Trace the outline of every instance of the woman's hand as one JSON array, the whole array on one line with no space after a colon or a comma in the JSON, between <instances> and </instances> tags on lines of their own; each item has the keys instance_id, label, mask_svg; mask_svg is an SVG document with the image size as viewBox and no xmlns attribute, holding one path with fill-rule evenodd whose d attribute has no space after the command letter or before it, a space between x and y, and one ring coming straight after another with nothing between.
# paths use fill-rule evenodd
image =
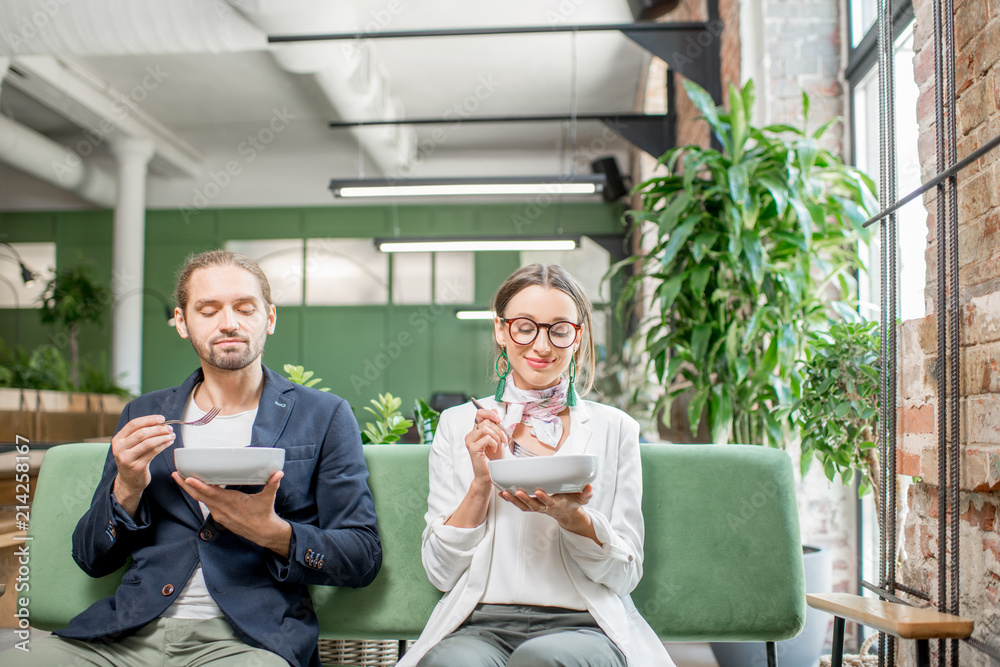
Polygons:
<instances>
[{"instance_id":1,"label":"woman's hand","mask_svg":"<svg viewBox=\"0 0 1000 667\"><path fill-rule=\"evenodd\" d=\"M479 409L476 413L476 422L473 428L465 437L465 443L470 455L477 483L483 484L487 489L491 484L488 462L502 457L503 448L510 439L500 424L500 418L493 410Z\"/></svg>"},{"instance_id":2,"label":"woman's hand","mask_svg":"<svg viewBox=\"0 0 1000 667\"><path fill-rule=\"evenodd\" d=\"M589 537L599 544L590 518L582 508L593 498L593 487L589 483L581 492L550 495L537 489L533 498L522 489L518 489L515 495L506 490L499 493L500 497L526 512L539 512L551 517L564 529L583 536Z\"/></svg>"},{"instance_id":3,"label":"woman's hand","mask_svg":"<svg viewBox=\"0 0 1000 667\"><path fill-rule=\"evenodd\" d=\"M470 528L481 525L485 520L491 497L493 488L488 465L489 461L501 458L503 449L508 439L507 435L500 425L500 419L494 411L481 408L476 413L476 422L472 429L465 437L465 444L470 456L475 476L465 497L453 513L446 521L446 525Z\"/></svg>"}]
</instances>

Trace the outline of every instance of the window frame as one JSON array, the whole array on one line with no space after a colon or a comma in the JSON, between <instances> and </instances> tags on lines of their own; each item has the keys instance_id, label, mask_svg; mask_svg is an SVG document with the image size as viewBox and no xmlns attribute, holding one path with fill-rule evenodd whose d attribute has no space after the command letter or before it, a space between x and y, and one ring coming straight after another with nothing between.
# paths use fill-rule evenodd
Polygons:
<instances>
[{"instance_id":1,"label":"window frame","mask_svg":"<svg viewBox=\"0 0 1000 667\"><path fill-rule=\"evenodd\" d=\"M856 90L865 79L878 68L878 34L876 21L866 32L857 46L848 46L848 55L844 73L847 86L848 140L844 142L850 163L857 164L857 157L855 148L857 140L857 129L854 111L856 107ZM857 567L857 593L864 596L866 592L861 583L864 579L864 559L866 555L863 551L867 529L867 523L864 519L865 511L863 499L857 496L858 481L854 485L856 529ZM890 0L893 20L893 36L894 40L916 20L912 0ZM851 0L847 0L846 5L847 18L846 29L849 45L853 45L854 41L852 32L853 20ZM863 639L863 632L859 632L856 641L859 647Z\"/></svg>"}]
</instances>

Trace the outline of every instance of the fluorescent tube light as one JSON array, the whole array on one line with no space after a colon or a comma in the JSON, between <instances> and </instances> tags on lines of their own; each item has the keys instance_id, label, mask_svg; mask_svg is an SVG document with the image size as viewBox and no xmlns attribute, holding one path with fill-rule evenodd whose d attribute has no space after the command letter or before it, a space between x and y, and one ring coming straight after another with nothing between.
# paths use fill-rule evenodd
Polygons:
<instances>
[{"instance_id":1,"label":"fluorescent tube light","mask_svg":"<svg viewBox=\"0 0 1000 667\"><path fill-rule=\"evenodd\" d=\"M607 177L603 174L592 175L574 175L543 177L459 178L415 179L333 179L329 186L335 197L347 198L415 196L479 196L502 195L590 195L603 193Z\"/></svg>"},{"instance_id":2,"label":"fluorescent tube light","mask_svg":"<svg viewBox=\"0 0 1000 667\"><path fill-rule=\"evenodd\" d=\"M431 239L424 238L410 239L396 238L398 239L375 239L375 244L379 251L388 253L393 252L463 252L508 251L557 250L572 250L578 247L579 238L540 238L479 239L471 238L457 239L453 238Z\"/></svg>"},{"instance_id":3,"label":"fluorescent tube light","mask_svg":"<svg viewBox=\"0 0 1000 667\"><path fill-rule=\"evenodd\" d=\"M458 320L493 320L496 314L490 310L458 310L455 315Z\"/></svg>"}]
</instances>

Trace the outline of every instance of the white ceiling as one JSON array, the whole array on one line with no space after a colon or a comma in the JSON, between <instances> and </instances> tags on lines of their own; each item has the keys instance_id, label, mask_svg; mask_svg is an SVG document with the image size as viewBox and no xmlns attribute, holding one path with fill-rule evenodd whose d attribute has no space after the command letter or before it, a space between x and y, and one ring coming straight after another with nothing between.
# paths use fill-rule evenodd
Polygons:
<instances>
[{"instance_id":1,"label":"white ceiling","mask_svg":"<svg viewBox=\"0 0 1000 667\"><path fill-rule=\"evenodd\" d=\"M21 27L8 35L0 31L0 56L11 55L13 67L49 53L110 94L130 96L143 115L166 129L179 146L192 148L198 159L194 175L153 160L148 191L149 206L157 208L189 205L213 175L236 162L239 172L208 206L326 205L334 202L326 187L331 178L403 174L412 176L531 175L589 172L589 161L612 153L627 165L628 145L596 122L432 125L329 129L329 120L369 120L382 114L404 118L633 112L647 55L619 32L366 40L267 46L266 34L305 33L632 22L627 0L96 0L84 10L72 4L46 3L59 8L32 39L11 43L10 34L33 34L18 16L45 4L36 0L4 0L0 21ZM69 147L97 145L89 159L94 164L114 172L106 141L92 142L78 115L56 112L59 95L48 95L45 101L10 74L0 90L0 113ZM0 163L0 209L71 207L87 205L77 197ZM281 129L261 150L246 151L246 140L268 127ZM209 5L222 19L205 13Z\"/></svg>"}]
</instances>

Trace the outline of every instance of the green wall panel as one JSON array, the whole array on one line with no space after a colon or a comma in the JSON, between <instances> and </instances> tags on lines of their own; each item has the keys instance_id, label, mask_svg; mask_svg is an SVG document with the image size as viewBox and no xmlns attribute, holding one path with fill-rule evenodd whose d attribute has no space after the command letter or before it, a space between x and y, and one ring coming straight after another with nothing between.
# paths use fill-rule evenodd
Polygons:
<instances>
[{"instance_id":1,"label":"green wall panel","mask_svg":"<svg viewBox=\"0 0 1000 667\"><path fill-rule=\"evenodd\" d=\"M146 214L146 240L147 248L164 242L171 243L181 242L200 245L207 248L217 247L219 239L217 215L215 211L209 210L197 212L197 215L173 209L149 210Z\"/></svg>"},{"instance_id":2,"label":"green wall panel","mask_svg":"<svg viewBox=\"0 0 1000 667\"><path fill-rule=\"evenodd\" d=\"M304 314L305 309L299 306L286 306L278 308L278 315L276 323L275 333L268 337L263 356L263 362L272 369L283 374L283 368L284 364L303 365L309 366L300 360L304 357L302 341Z\"/></svg>"},{"instance_id":3,"label":"green wall panel","mask_svg":"<svg viewBox=\"0 0 1000 667\"><path fill-rule=\"evenodd\" d=\"M334 206L327 208L303 209L303 234L307 238L339 237L343 238L360 237L379 237L389 235L388 221L389 207Z\"/></svg>"},{"instance_id":4,"label":"green wall panel","mask_svg":"<svg viewBox=\"0 0 1000 667\"><path fill-rule=\"evenodd\" d=\"M543 197L513 204L360 206L334 205L329 207L201 210L160 209L147 211L143 343L143 392L176 385L198 365L191 345L165 324L164 304L173 305L172 294L177 270L189 254L217 248L232 239L416 236L511 236L559 233L621 235L620 204L547 202ZM280 307L276 332L266 343L264 362L279 372L285 363L301 364L323 378L323 384L350 401L357 410L378 394L388 391L403 398L403 412L410 413L415 397L430 399L434 392L458 392L481 396L491 394L492 334L489 322L456 320L453 306L390 306ZM65 266L85 256L104 281L111 282L113 213L104 209L72 212L0 213L0 230L11 242L56 241L58 265ZM487 252L476 255L476 305L486 307L500 283L519 266L519 252ZM18 337L24 347L59 338L51 328L41 324L35 310L22 310L15 319L11 309L0 311L0 335L9 343ZM81 333L81 352L94 363L106 364L110 349L110 308L103 325L86 327Z\"/></svg>"},{"instance_id":5,"label":"green wall panel","mask_svg":"<svg viewBox=\"0 0 1000 667\"><path fill-rule=\"evenodd\" d=\"M514 271L520 267L520 252L484 252L477 255L475 268L476 274L475 288L477 305L487 308L491 305L492 299L497 289Z\"/></svg>"},{"instance_id":6,"label":"green wall panel","mask_svg":"<svg viewBox=\"0 0 1000 667\"><path fill-rule=\"evenodd\" d=\"M409 415L416 398L423 398L429 402L431 387L427 372L428 364L431 360L431 354L434 332L432 325L436 311L443 311L443 307L427 305L425 306L392 306L389 311L387 336L383 350L390 357L395 357L387 369L386 389L403 400L403 413Z\"/></svg>"},{"instance_id":7,"label":"green wall panel","mask_svg":"<svg viewBox=\"0 0 1000 667\"><path fill-rule=\"evenodd\" d=\"M92 210L88 211L78 211L60 212L57 216L57 235L54 240L59 244L102 245L111 245L113 230L113 211L107 210Z\"/></svg>"},{"instance_id":8,"label":"green wall panel","mask_svg":"<svg viewBox=\"0 0 1000 667\"><path fill-rule=\"evenodd\" d=\"M142 353L143 373L142 390L145 392L177 385L198 367L197 357L189 341L181 338L174 327L167 324L161 306L153 299L145 299L144 306L143 346Z\"/></svg>"},{"instance_id":9,"label":"green wall panel","mask_svg":"<svg viewBox=\"0 0 1000 667\"><path fill-rule=\"evenodd\" d=\"M383 351L387 328L387 314L385 306L352 306L348 307L317 307L305 308L302 362L298 362L324 379L323 385L349 401L355 407L382 392L391 391L385 371L393 363Z\"/></svg>"},{"instance_id":10,"label":"green wall panel","mask_svg":"<svg viewBox=\"0 0 1000 667\"><path fill-rule=\"evenodd\" d=\"M0 212L0 239L11 243L24 242L41 242L54 240L57 234L58 214L53 212Z\"/></svg>"},{"instance_id":11,"label":"green wall panel","mask_svg":"<svg viewBox=\"0 0 1000 667\"><path fill-rule=\"evenodd\" d=\"M492 393L493 389L489 382L489 372L492 347L489 322L478 320L456 320L451 312L446 312L433 322L434 335L430 363L430 392L464 393L477 396Z\"/></svg>"},{"instance_id":12,"label":"green wall panel","mask_svg":"<svg viewBox=\"0 0 1000 667\"><path fill-rule=\"evenodd\" d=\"M222 240L238 239L299 238L302 234L301 213L299 209L233 209L218 211L219 231Z\"/></svg>"}]
</instances>

